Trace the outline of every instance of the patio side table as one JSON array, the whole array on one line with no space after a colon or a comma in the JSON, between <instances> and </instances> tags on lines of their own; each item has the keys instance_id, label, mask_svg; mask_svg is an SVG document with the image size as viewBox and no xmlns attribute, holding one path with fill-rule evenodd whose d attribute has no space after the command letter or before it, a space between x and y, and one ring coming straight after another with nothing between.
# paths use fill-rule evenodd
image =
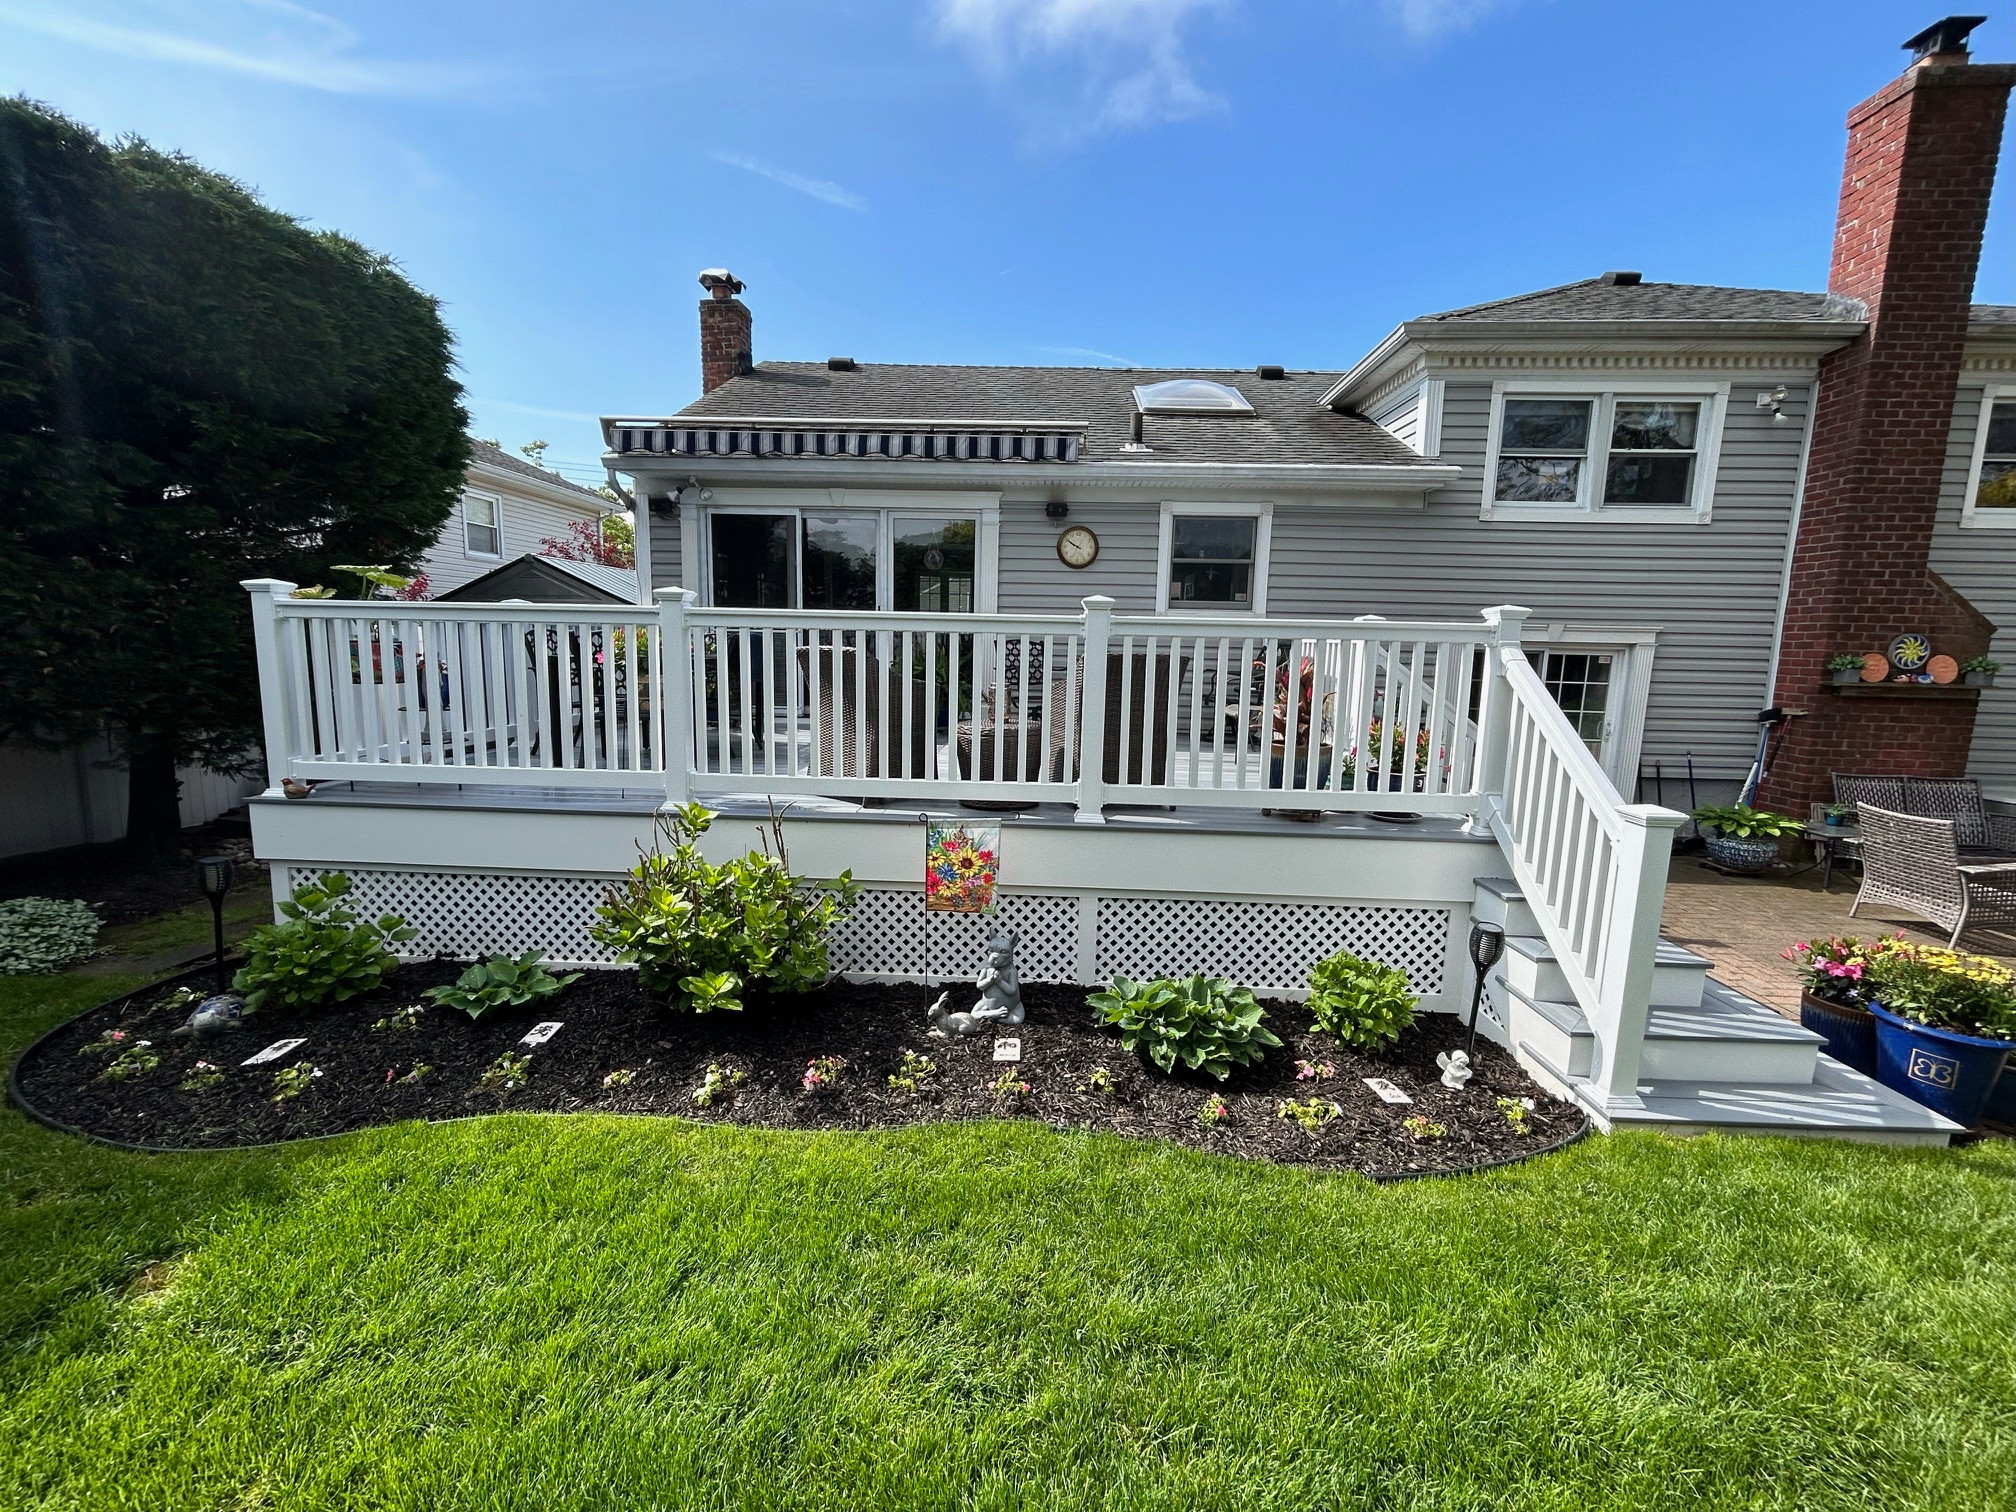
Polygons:
<instances>
[{"instance_id":1,"label":"patio side table","mask_svg":"<svg viewBox=\"0 0 2016 1512\"><path fill-rule=\"evenodd\" d=\"M1820 891L1828 890L1837 856L1859 863L1862 844L1858 827L1850 825L1829 826L1823 822L1808 822L1804 828L1804 836L1817 849L1822 870Z\"/></svg>"}]
</instances>

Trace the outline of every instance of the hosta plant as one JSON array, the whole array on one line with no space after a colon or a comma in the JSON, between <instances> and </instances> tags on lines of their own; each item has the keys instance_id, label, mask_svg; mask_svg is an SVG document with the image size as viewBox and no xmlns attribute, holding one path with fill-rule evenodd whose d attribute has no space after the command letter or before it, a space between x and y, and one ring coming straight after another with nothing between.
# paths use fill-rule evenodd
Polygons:
<instances>
[{"instance_id":1,"label":"hosta plant","mask_svg":"<svg viewBox=\"0 0 2016 1512\"><path fill-rule=\"evenodd\" d=\"M1283 1043L1263 1025L1265 1014L1250 990L1217 978L1194 975L1182 981L1164 979L1142 982L1116 976L1108 990L1090 995L1088 1002L1103 1025L1119 1028L1125 1048L1145 1055L1160 1071L1173 1074L1177 1068L1203 1072L1223 1082L1236 1066L1259 1064L1266 1049Z\"/></svg>"},{"instance_id":2,"label":"hosta plant","mask_svg":"<svg viewBox=\"0 0 2016 1512\"><path fill-rule=\"evenodd\" d=\"M688 805L660 818L659 843L605 899L590 933L616 951L618 960L635 964L644 990L688 1011L740 1010L743 990L754 985L776 993L808 991L825 983L829 974L826 931L845 914L858 889L846 871L827 888L802 888L790 873L779 820L773 813L762 851L717 864L705 858L698 845L715 817L700 805Z\"/></svg>"},{"instance_id":3,"label":"hosta plant","mask_svg":"<svg viewBox=\"0 0 2016 1512\"><path fill-rule=\"evenodd\" d=\"M96 954L101 920L90 903L33 896L0 901L0 975L21 975L54 972Z\"/></svg>"},{"instance_id":4,"label":"hosta plant","mask_svg":"<svg viewBox=\"0 0 2016 1512\"><path fill-rule=\"evenodd\" d=\"M1415 1020L1418 998L1410 992L1406 971L1339 951L1311 968L1309 1007L1319 1028L1356 1047L1372 1051L1394 1043Z\"/></svg>"},{"instance_id":5,"label":"hosta plant","mask_svg":"<svg viewBox=\"0 0 2016 1512\"><path fill-rule=\"evenodd\" d=\"M495 1009L521 1007L555 994L580 977L579 971L557 978L542 964L542 953L534 949L516 957L502 953L466 969L454 983L428 988L422 995L429 1000L464 1012L474 1020Z\"/></svg>"},{"instance_id":6,"label":"hosta plant","mask_svg":"<svg viewBox=\"0 0 2016 1512\"><path fill-rule=\"evenodd\" d=\"M338 1003L375 989L399 963L390 946L411 940L418 933L401 918L389 914L374 922L361 919L344 901L353 889L348 877L338 871L295 886L290 900L278 904L284 921L257 929L246 942L246 964L234 976L233 988L243 995L248 1012L270 1006L301 1010Z\"/></svg>"},{"instance_id":7,"label":"hosta plant","mask_svg":"<svg viewBox=\"0 0 2016 1512\"><path fill-rule=\"evenodd\" d=\"M1805 820L1741 804L1728 805L1705 805L1691 810L1690 817L1701 831L1712 830L1723 837L1733 839L1774 838L1803 831Z\"/></svg>"}]
</instances>

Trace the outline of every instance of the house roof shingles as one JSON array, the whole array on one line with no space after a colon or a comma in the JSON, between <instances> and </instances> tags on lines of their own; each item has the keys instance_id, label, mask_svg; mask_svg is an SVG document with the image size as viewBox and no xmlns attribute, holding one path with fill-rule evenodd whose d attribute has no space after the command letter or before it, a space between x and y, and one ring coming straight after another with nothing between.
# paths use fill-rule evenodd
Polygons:
<instances>
[{"instance_id":1,"label":"house roof shingles","mask_svg":"<svg viewBox=\"0 0 2016 1512\"><path fill-rule=\"evenodd\" d=\"M1780 322L1855 322L1865 318L1862 302L1828 293L1660 283L1612 284L1592 279L1420 317L1425 322L1544 321L1602 320Z\"/></svg>"},{"instance_id":2,"label":"house roof shingles","mask_svg":"<svg viewBox=\"0 0 2016 1512\"><path fill-rule=\"evenodd\" d=\"M1283 379L1260 379L1252 370L1154 369L865 364L838 372L823 363L763 362L680 411L681 416L773 420L919 421L984 425L1084 422L1087 427L1079 458L1086 462L1358 464L1435 467L1365 417L1325 409L1319 402L1338 374L1292 370ZM1214 415L1148 416L1143 431L1151 452L1126 452L1136 386L1187 376L1234 385L1253 404L1252 416Z\"/></svg>"},{"instance_id":3,"label":"house roof shingles","mask_svg":"<svg viewBox=\"0 0 2016 1512\"><path fill-rule=\"evenodd\" d=\"M582 495L585 503L591 501L598 509L606 510L611 507L608 500L592 491L568 480L559 474L509 454L490 442L471 436L471 460Z\"/></svg>"}]
</instances>

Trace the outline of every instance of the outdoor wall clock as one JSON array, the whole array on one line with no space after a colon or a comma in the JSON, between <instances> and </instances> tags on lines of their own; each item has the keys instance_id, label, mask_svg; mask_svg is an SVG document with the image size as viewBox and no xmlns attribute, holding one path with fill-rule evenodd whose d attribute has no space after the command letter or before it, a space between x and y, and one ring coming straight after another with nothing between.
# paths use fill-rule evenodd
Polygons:
<instances>
[{"instance_id":1,"label":"outdoor wall clock","mask_svg":"<svg viewBox=\"0 0 2016 1512\"><path fill-rule=\"evenodd\" d=\"M1073 525L1062 532L1058 538L1056 549L1059 559L1066 565L1075 569L1088 568L1096 559L1099 552L1098 538L1090 528L1082 525Z\"/></svg>"}]
</instances>

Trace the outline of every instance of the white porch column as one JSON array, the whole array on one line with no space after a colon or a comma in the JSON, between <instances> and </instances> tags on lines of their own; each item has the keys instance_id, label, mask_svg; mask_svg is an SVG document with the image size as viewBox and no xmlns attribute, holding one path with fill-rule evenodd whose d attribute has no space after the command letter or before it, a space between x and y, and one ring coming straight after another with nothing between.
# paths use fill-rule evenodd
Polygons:
<instances>
[{"instance_id":1,"label":"white porch column","mask_svg":"<svg viewBox=\"0 0 2016 1512\"><path fill-rule=\"evenodd\" d=\"M669 588L654 590L659 613L658 650L660 714L658 720L665 806L689 803L692 795L692 760L695 736L692 701L689 688L690 658L686 613L694 595L685 588Z\"/></svg>"},{"instance_id":2,"label":"white porch column","mask_svg":"<svg viewBox=\"0 0 2016 1512\"><path fill-rule=\"evenodd\" d=\"M260 694L267 775L267 796L278 794L293 757L289 736L294 695L286 683L278 642L276 600L290 595L298 585L278 579L241 580L241 586L249 593Z\"/></svg>"},{"instance_id":3,"label":"white porch column","mask_svg":"<svg viewBox=\"0 0 2016 1512\"><path fill-rule=\"evenodd\" d=\"M1531 611L1523 606L1501 605L1483 610L1482 619L1495 632L1495 642L1487 651L1479 736L1478 805L1469 825L1473 832L1489 828L1491 814L1502 806L1505 784L1506 748L1512 695L1504 675L1504 660L1508 652L1519 654L1525 621Z\"/></svg>"},{"instance_id":4,"label":"white porch column","mask_svg":"<svg viewBox=\"0 0 2016 1512\"><path fill-rule=\"evenodd\" d=\"M1617 848L1616 875L1597 996L1606 1022L1594 1023L1597 1042L1589 1082L1605 1111L1642 1107L1637 1089L1673 836L1685 816L1653 805L1624 805L1616 811L1624 824Z\"/></svg>"},{"instance_id":5,"label":"white porch column","mask_svg":"<svg viewBox=\"0 0 2016 1512\"><path fill-rule=\"evenodd\" d=\"M1106 677L1114 599L1104 595L1094 595L1081 600L1084 617L1084 660L1080 701L1079 762L1075 820L1080 823L1103 823L1103 767L1106 712Z\"/></svg>"}]
</instances>

